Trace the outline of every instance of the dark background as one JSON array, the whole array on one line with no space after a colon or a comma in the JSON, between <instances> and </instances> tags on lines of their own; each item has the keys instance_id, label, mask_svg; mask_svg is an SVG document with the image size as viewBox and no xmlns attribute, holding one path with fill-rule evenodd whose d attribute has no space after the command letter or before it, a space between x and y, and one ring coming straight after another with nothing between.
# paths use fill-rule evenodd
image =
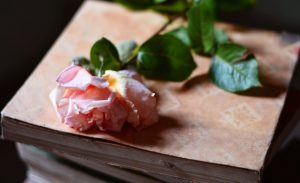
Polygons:
<instances>
[{"instance_id":1,"label":"dark background","mask_svg":"<svg viewBox=\"0 0 300 183\"><path fill-rule=\"evenodd\" d=\"M0 33L1 37L0 48L0 85L1 90L0 99L0 108L1 110L33 70L56 39L81 4L83 0L28 0L24 1L16 0L1 1L0 10ZM220 16L222 20L254 27L269 29L280 31L286 31L300 34L300 0L258 0L257 6L254 9L235 14L224 14ZM298 125L285 143L281 150L271 164L266 170L264 178L264 182L300 182L300 127ZM0 182L5 183L22 182L26 176L25 165L18 159L14 144L12 142L0 140Z\"/></svg>"}]
</instances>

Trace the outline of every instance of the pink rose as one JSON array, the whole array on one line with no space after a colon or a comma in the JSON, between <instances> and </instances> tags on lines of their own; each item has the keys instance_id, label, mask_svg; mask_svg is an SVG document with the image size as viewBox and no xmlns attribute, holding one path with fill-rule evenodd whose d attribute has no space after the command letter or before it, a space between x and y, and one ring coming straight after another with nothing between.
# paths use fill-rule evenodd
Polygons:
<instances>
[{"instance_id":1,"label":"pink rose","mask_svg":"<svg viewBox=\"0 0 300 183\"><path fill-rule=\"evenodd\" d=\"M85 131L96 125L100 130L121 131L124 124L127 121L137 128L142 128L152 124L158 120L158 116L156 108L156 99L153 93L149 90L141 83L141 79L136 72L123 70L124 71L107 71L103 78L93 76L83 68L75 65L71 65L61 72L57 78L58 86L51 92L50 97L53 103L62 119L62 121L70 127L80 131Z\"/></svg>"}]
</instances>

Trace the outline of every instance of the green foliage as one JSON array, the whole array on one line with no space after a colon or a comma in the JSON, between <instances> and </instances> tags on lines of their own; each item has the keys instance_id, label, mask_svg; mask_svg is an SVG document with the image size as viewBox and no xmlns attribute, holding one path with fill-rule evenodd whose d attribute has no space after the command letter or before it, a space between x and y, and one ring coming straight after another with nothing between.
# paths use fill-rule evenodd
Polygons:
<instances>
[{"instance_id":1,"label":"green foliage","mask_svg":"<svg viewBox=\"0 0 300 183\"><path fill-rule=\"evenodd\" d=\"M175 29L168 32L169 33L166 33L174 36L180 40L184 43L189 47L191 47L191 41L186 28L184 27L179 27Z\"/></svg>"},{"instance_id":2,"label":"green foliage","mask_svg":"<svg viewBox=\"0 0 300 183\"><path fill-rule=\"evenodd\" d=\"M128 8L136 10L141 10L149 8L155 4L155 0L114 0L117 2Z\"/></svg>"},{"instance_id":3,"label":"green foliage","mask_svg":"<svg viewBox=\"0 0 300 183\"><path fill-rule=\"evenodd\" d=\"M117 48L120 57L120 61L122 62L122 65L125 65L133 59L136 55L139 48L136 42L132 40L128 40L130 41L125 41L118 45Z\"/></svg>"},{"instance_id":4,"label":"green foliage","mask_svg":"<svg viewBox=\"0 0 300 183\"><path fill-rule=\"evenodd\" d=\"M257 62L253 54L247 54L247 49L242 46L235 44L231 43L227 43L219 46L218 50L216 54L213 58L209 72L210 79L219 87L227 91L234 92L239 92L244 91L250 88L255 87L261 86L258 77L258 67Z\"/></svg>"},{"instance_id":5,"label":"green foliage","mask_svg":"<svg viewBox=\"0 0 300 183\"><path fill-rule=\"evenodd\" d=\"M120 70L121 68L121 61L120 63L118 52L116 48L108 39L104 38L103 38L94 43L94 44L91 49L90 54L91 62L95 69L96 67L96 69L100 72L96 74L100 76L106 71L104 70Z\"/></svg>"},{"instance_id":6,"label":"green foliage","mask_svg":"<svg viewBox=\"0 0 300 183\"><path fill-rule=\"evenodd\" d=\"M188 19L188 24L187 28L190 39L192 43L192 47L196 53L201 54L212 54L214 47L214 32L215 10L215 4L214 0L202 0L200 1L195 1L187 13Z\"/></svg>"},{"instance_id":7,"label":"green foliage","mask_svg":"<svg viewBox=\"0 0 300 183\"><path fill-rule=\"evenodd\" d=\"M188 4L186 0L165 0L165 1L158 3L157 3L151 8L154 10L162 13L173 14L177 13L181 13L185 12L188 8Z\"/></svg>"},{"instance_id":8,"label":"green foliage","mask_svg":"<svg viewBox=\"0 0 300 183\"><path fill-rule=\"evenodd\" d=\"M226 33L223 29L215 29L214 25L216 17L217 10L226 11L234 11L244 9L253 6L256 0L151 0L115 0L129 8L137 10L149 9L172 16L180 16L187 19L187 25L177 27L163 35L160 35L162 30L154 35L139 47L135 41L126 41L120 44L116 48L110 41L105 38L100 39L92 46L90 54L90 61L83 57L78 57L73 60L73 64L79 65L85 68L94 75L101 76L107 70L118 70L133 66L142 75L150 79L170 81L182 81L188 78L197 66L194 61L191 52L192 50L198 54L213 56L209 71L209 77L217 86L227 91L234 92L241 92L253 87L261 86L258 75L258 65L256 59L253 54L248 53L247 49L240 45L232 43Z\"/></svg>"},{"instance_id":9,"label":"green foliage","mask_svg":"<svg viewBox=\"0 0 300 183\"><path fill-rule=\"evenodd\" d=\"M230 41L228 36L224 30L222 29L215 29L214 34L215 40L215 44L219 45L221 44L228 43Z\"/></svg>"},{"instance_id":10,"label":"green foliage","mask_svg":"<svg viewBox=\"0 0 300 183\"><path fill-rule=\"evenodd\" d=\"M194 61L189 48L182 42L178 39L171 35L165 34L167 35L161 35L155 36L146 42L142 45L138 54L137 64L137 68L139 72L146 77L152 79L164 80L173 81L182 81L188 78L191 73L196 67L196 65Z\"/></svg>"},{"instance_id":11,"label":"green foliage","mask_svg":"<svg viewBox=\"0 0 300 183\"><path fill-rule=\"evenodd\" d=\"M171 14L178 13L182 13L186 11L188 7L188 3L187 0L117 0L115 1L123 5L128 8L132 9L137 10L151 9L162 13Z\"/></svg>"}]
</instances>

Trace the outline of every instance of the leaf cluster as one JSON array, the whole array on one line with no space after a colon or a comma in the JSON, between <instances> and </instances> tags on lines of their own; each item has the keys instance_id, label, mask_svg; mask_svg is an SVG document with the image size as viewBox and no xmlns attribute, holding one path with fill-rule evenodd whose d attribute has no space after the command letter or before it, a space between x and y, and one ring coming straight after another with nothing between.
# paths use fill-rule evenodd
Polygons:
<instances>
[{"instance_id":1,"label":"leaf cluster","mask_svg":"<svg viewBox=\"0 0 300 183\"><path fill-rule=\"evenodd\" d=\"M242 0L238 1L232 0L195 0L191 1L185 0L115 0L119 3L129 8L137 10L151 9L158 12L168 14L176 14L187 18L187 26L181 26L163 34L157 33L144 43L140 45L133 41L126 41L117 46L107 39L103 37L93 45L90 52L90 60L82 57L74 59L73 63L79 65L83 66L95 75L100 76L107 70L120 70L129 67L133 67L141 74L147 78L156 80L175 81L181 81L186 80L197 66L193 58L192 53L201 55L212 56L209 72L209 77L214 84L223 89L230 92L239 92L247 90L253 87L261 86L258 75L258 65L255 56L248 51L245 47L231 42L225 31L221 29L216 29L214 25L217 15L219 11L233 11L240 10L255 5L255 0Z\"/></svg>"}]
</instances>

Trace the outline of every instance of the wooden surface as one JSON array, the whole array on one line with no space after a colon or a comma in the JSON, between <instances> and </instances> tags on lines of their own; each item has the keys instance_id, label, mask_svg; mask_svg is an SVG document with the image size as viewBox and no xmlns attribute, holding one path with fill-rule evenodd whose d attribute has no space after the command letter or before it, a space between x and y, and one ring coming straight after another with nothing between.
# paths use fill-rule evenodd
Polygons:
<instances>
[{"instance_id":1,"label":"wooden surface","mask_svg":"<svg viewBox=\"0 0 300 183\"><path fill-rule=\"evenodd\" d=\"M156 125L139 132L128 126L124 128L122 133L106 133L95 130L87 133L79 133L62 124L56 115L48 96L50 91L55 85L55 78L62 69L67 66L73 57L83 55L88 56L89 50L94 41L102 37L106 37L116 43L130 39L134 39L141 43L153 34L166 22L165 18L151 12L131 12L116 5L102 2L86 1L73 20L56 42L37 68L26 82L2 112L3 116L30 124L63 132L100 139L104 139L135 147L139 149L192 160L232 166L259 171L262 167L285 97L287 88L296 59L296 53L295 49L299 44L288 45L283 42L279 34L272 32L242 28L234 26L224 25L219 25L225 27L234 41L244 45L254 52L258 59L261 79L265 87L243 95L232 94L221 90L214 86L208 79L206 74L209 64L209 58L201 57L196 57L198 68L193 74L190 79L183 83L172 83L147 81L147 85L153 90L158 93L160 120Z\"/></svg>"}]
</instances>

